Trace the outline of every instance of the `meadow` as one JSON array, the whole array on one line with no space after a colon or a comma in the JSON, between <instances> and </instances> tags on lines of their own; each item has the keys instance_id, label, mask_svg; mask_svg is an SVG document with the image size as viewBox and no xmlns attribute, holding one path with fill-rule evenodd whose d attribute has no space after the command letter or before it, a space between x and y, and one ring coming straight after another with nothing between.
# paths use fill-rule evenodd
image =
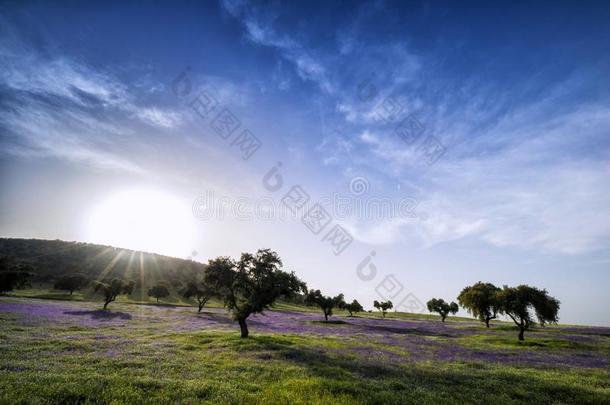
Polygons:
<instances>
[{"instance_id":1,"label":"meadow","mask_svg":"<svg viewBox=\"0 0 610 405\"><path fill-rule=\"evenodd\" d=\"M12 404L19 403L295 403L366 404L391 403L610 403L610 328L557 325L529 330L523 343L518 341L515 326L504 322L494 322L489 330L473 319L450 317L444 324L435 316L389 313L385 320L376 313L366 313L351 317L340 311L326 323L322 313L314 308L283 304L249 318L250 338L239 338L239 328L219 304L213 302L198 314L196 308L174 299L169 303L132 302L123 297L102 312L100 303L80 294L45 293L35 289L0 298L0 403Z\"/></svg>"}]
</instances>

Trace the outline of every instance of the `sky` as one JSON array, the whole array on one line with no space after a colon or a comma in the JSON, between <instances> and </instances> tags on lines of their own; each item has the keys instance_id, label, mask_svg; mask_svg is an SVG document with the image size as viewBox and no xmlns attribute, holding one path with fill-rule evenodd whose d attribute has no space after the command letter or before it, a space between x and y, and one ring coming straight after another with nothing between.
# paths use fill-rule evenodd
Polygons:
<instances>
[{"instance_id":1,"label":"sky","mask_svg":"<svg viewBox=\"0 0 610 405\"><path fill-rule=\"evenodd\" d=\"M609 326L610 233L610 7L605 3L447 2L256 2L229 0L217 2L56 2L2 1L0 5L0 236L86 241L155 252L205 262L210 258L270 247L281 255L286 270L293 270L311 286L333 296L341 292L371 308L373 300L392 299L396 309L419 312L430 297L455 300L462 288L480 280L500 285L529 284L544 288L561 301L560 322Z\"/></svg>"}]
</instances>

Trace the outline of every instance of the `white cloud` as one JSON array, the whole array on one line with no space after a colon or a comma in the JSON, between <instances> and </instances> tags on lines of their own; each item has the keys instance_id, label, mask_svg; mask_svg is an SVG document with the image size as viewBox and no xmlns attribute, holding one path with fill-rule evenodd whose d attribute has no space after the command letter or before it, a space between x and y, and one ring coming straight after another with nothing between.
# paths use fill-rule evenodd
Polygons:
<instances>
[{"instance_id":1,"label":"white cloud","mask_svg":"<svg viewBox=\"0 0 610 405\"><path fill-rule=\"evenodd\" d=\"M435 82L436 72L423 64L430 61L409 52L408 42L376 44L362 43L359 39L360 25L367 17L361 14L350 27L339 27L337 44L341 59L317 50L315 57L293 38L274 30L273 19L263 19L255 7L240 3L238 12L229 6L232 15L242 20L248 36L254 43L278 49L285 59L292 62L300 78L317 83L325 96L334 100L336 110L345 121L342 131L357 134L352 137L336 133L326 134L317 149L322 153L321 162L326 165L367 168L413 186L426 206L429 218L416 224L396 217L379 224L352 223L352 229L357 238L374 243L391 243L406 237L415 238L426 245L469 237L474 237L496 246L514 246L572 254L598 249L610 238L610 217L603 215L604 207L610 206L610 179L594 149L595 144L608 149L609 110L607 105L576 105L571 97L582 84L582 78L575 76L555 86L537 100L524 100L522 96L534 83L521 83L501 91L474 78L460 83ZM446 155L433 167L425 165L415 147L403 144L394 131L397 121L387 125L376 118L379 102L392 95L404 109L402 117L413 113L425 126L424 137L432 134L448 148ZM357 90L369 79L369 97L359 97Z\"/></svg>"},{"instance_id":2,"label":"white cloud","mask_svg":"<svg viewBox=\"0 0 610 405\"><path fill-rule=\"evenodd\" d=\"M395 241L399 240L395 227L402 227L402 236L416 236L426 245L472 236L496 246L508 246L568 254L579 254L601 249L610 241L610 218L607 214L607 208L610 204L610 176L603 158L595 158L596 146L608 152L609 147L607 133L610 123L609 109L603 105L580 106L572 111L556 115L550 113L557 100L550 98L532 110L526 106L503 118L482 137L477 137L474 128L471 145L465 135L454 136L457 151L448 150L456 154L440 161L426 172L413 172L413 155L395 139L364 131L358 139L368 146L362 153L374 157L371 166L393 175L416 177L416 182L422 186L428 220L404 227L400 220L383 226ZM369 233L380 232L373 228Z\"/></svg>"},{"instance_id":3,"label":"white cloud","mask_svg":"<svg viewBox=\"0 0 610 405\"><path fill-rule=\"evenodd\" d=\"M180 114L170 111L165 111L161 109L154 107L148 108L140 108L135 110L135 115L141 120L155 126L167 128L172 128L177 127L182 120Z\"/></svg>"},{"instance_id":4,"label":"white cloud","mask_svg":"<svg viewBox=\"0 0 610 405\"><path fill-rule=\"evenodd\" d=\"M51 156L65 159L99 169L124 171L141 174L145 171L136 164L121 156L120 147L112 147L124 137L133 135L134 125L142 124L159 129L174 129L182 123L181 114L171 110L142 105L129 87L109 73L105 73L66 57L50 58L41 56L35 51L18 43L5 40L0 55L0 83L4 86L3 93L8 107L0 113L4 133L13 135L10 139L19 140L20 144L6 146L5 153L27 154L39 156ZM4 143L10 143L8 136Z\"/></svg>"}]
</instances>

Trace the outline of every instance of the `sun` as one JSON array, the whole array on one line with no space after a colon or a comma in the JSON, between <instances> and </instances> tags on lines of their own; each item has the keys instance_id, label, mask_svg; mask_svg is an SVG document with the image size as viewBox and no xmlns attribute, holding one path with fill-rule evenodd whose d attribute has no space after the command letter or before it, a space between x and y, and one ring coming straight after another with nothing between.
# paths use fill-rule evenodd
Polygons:
<instances>
[{"instance_id":1,"label":"sun","mask_svg":"<svg viewBox=\"0 0 610 405\"><path fill-rule=\"evenodd\" d=\"M170 194L158 190L142 189L133 189L118 192L110 195L92 208L85 221L86 241L119 247L158 253L178 257L182 257L193 250L194 246L197 228L191 213L191 205L188 201L177 198Z\"/></svg>"}]
</instances>

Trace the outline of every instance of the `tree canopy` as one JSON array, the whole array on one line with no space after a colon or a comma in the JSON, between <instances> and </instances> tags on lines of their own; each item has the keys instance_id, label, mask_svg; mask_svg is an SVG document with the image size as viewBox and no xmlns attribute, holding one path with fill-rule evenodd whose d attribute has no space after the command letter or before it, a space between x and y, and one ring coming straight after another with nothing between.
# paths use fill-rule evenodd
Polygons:
<instances>
[{"instance_id":1,"label":"tree canopy","mask_svg":"<svg viewBox=\"0 0 610 405\"><path fill-rule=\"evenodd\" d=\"M305 299L305 302L309 305L315 305L319 306L322 310L326 321L328 321L328 317L332 315L332 310L336 307L341 309L345 306L344 295L340 294L334 297L326 296L323 295L320 290L310 290Z\"/></svg>"},{"instance_id":2,"label":"tree canopy","mask_svg":"<svg viewBox=\"0 0 610 405\"><path fill-rule=\"evenodd\" d=\"M65 275L58 279L54 286L54 289L61 290L69 291L70 295L72 295L74 291L79 289L83 287L87 284L88 280L84 275L80 274L72 274L68 275Z\"/></svg>"},{"instance_id":3,"label":"tree canopy","mask_svg":"<svg viewBox=\"0 0 610 405\"><path fill-rule=\"evenodd\" d=\"M30 280L33 276L34 268L31 264L17 262L13 259L2 255L0 258L0 293L5 293L17 289L22 289L29 285L30 285Z\"/></svg>"},{"instance_id":4,"label":"tree canopy","mask_svg":"<svg viewBox=\"0 0 610 405\"><path fill-rule=\"evenodd\" d=\"M0 272L0 293L5 293L11 291L15 289L20 289L24 288L29 285L29 280L31 277L31 273L26 271L16 270L6 271Z\"/></svg>"},{"instance_id":5,"label":"tree canopy","mask_svg":"<svg viewBox=\"0 0 610 405\"><path fill-rule=\"evenodd\" d=\"M350 316L353 316L354 313L356 313L364 311L364 309L360 303L355 299L350 303L345 305L345 309L348 311Z\"/></svg>"},{"instance_id":6,"label":"tree canopy","mask_svg":"<svg viewBox=\"0 0 610 405\"><path fill-rule=\"evenodd\" d=\"M427 307L430 312L437 312L441 317L443 323L449 313L454 314L458 312L459 308L455 302L448 303L441 299L433 298L427 302Z\"/></svg>"},{"instance_id":7,"label":"tree canopy","mask_svg":"<svg viewBox=\"0 0 610 405\"><path fill-rule=\"evenodd\" d=\"M167 284L163 282L159 282L153 286L148 290L148 296L156 298L157 302L159 302L159 299L162 298L168 297L170 294L169 288Z\"/></svg>"},{"instance_id":8,"label":"tree canopy","mask_svg":"<svg viewBox=\"0 0 610 405\"><path fill-rule=\"evenodd\" d=\"M499 311L499 303L497 294L501 289L490 283L477 282L474 285L465 287L461 292L457 299L460 305L475 317L484 322L489 329L489 320L496 319Z\"/></svg>"},{"instance_id":9,"label":"tree canopy","mask_svg":"<svg viewBox=\"0 0 610 405\"><path fill-rule=\"evenodd\" d=\"M383 318L385 318L386 314L388 310L393 308L393 304L390 300L386 301L378 302L380 301L375 300L373 304L373 306L381 312Z\"/></svg>"},{"instance_id":10,"label":"tree canopy","mask_svg":"<svg viewBox=\"0 0 610 405\"><path fill-rule=\"evenodd\" d=\"M239 324L242 337L248 337L248 330L246 320L252 313L260 313L267 309L281 296L288 296L301 291L306 291L306 285L293 272L289 273L282 270L283 264L277 253L268 249L261 249L254 254L242 253L240 260L235 261L228 257L220 257L209 261L205 274L204 281L217 297L221 299L234 318Z\"/></svg>"},{"instance_id":11,"label":"tree canopy","mask_svg":"<svg viewBox=\"0 0 610 405\"><path fill-rule=\"evenodd\" d=\"M127 295L132 293L135 283L132 281L127 281L120 279L116 278L108 282L104 282L96 281L93 283L94 291L103 294L104 298L104 304L103 309L106 310L109 303L115 301L118 295Z\"/></svg>"},{"instance_id":12,"label":"tree canopy","mask_svg":"<svg viewBox=\"0 0 610 405\"><path fill-rule=\"evenodd\" d=\"M519 329L519 340L524 340L524 333L537 319L539 324L543 326L547 323L557 323L558 319L558 313L560 306L560 301L548 294L546 290L541 290L537 288L526 285L520 285L516 287L504 286L502 290L497 293L499 304L499 312L507 316L512 319Z\"/></svg>"},{"instance_id":13,"label":"tree canopy","mask_svg":"<svg viewBox=\"0 0 610 405\"><path fill-rule=\"evenodd\" d=\"M194 298L197 302L198 306L198 312L201 312L204 306L208 301L213 294L209 287L203 282L190 281L179 293L186 299Z\"/></svg>"}]
</instances>

